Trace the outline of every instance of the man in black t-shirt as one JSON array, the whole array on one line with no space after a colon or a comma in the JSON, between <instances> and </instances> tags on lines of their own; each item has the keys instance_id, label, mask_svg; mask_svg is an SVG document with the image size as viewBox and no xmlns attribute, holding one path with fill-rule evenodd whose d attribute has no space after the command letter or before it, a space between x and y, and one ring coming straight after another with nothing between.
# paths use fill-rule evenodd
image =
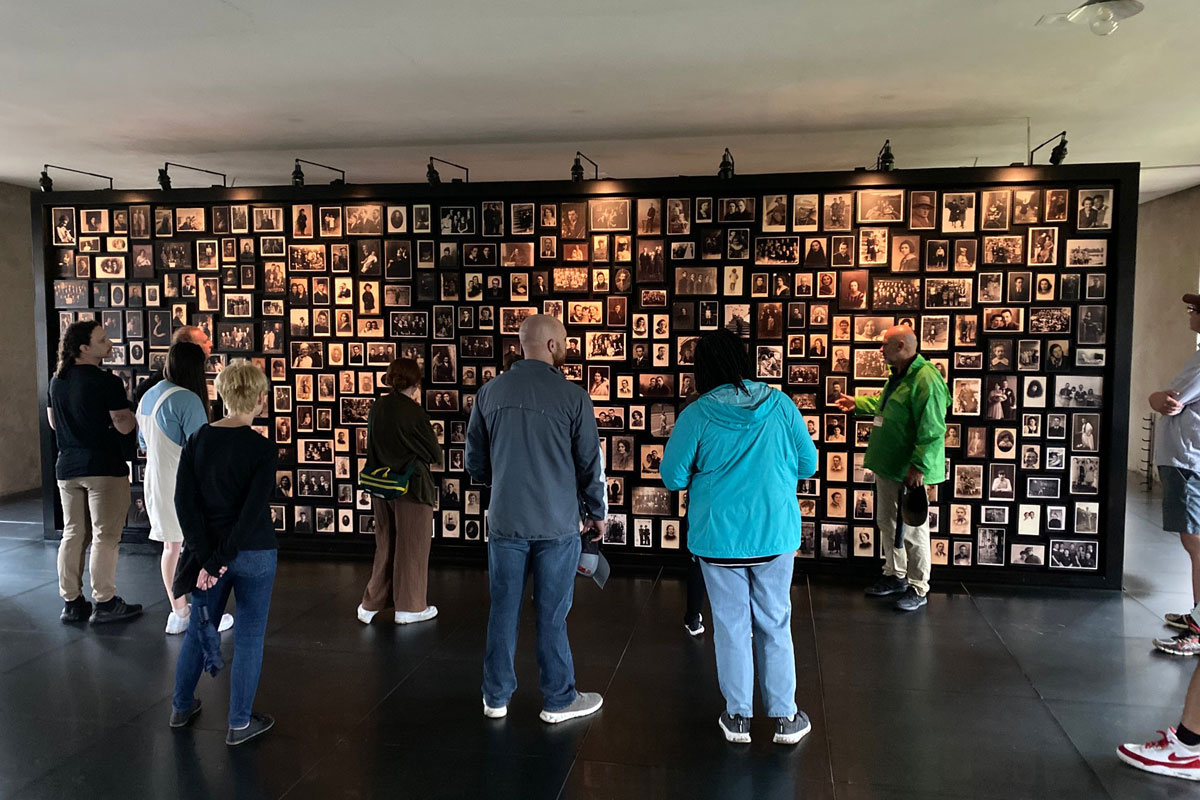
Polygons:
<instances>
[{"instance_id":1,"label":"man in black t-shirt","mask_svg":"<svg viewBox=\"0 0 1200 800\"><path fill-rule=\"evenodd\" d=\"M66 603L60 618L65 622L108 623L140 615L142 605L128 604L115 594L115 576L120 542L131 498L128 467L124 453L127 438L133 434L137 424L121 380L98 366L112 351L112 344L99 322L91 320L72 323L62 336L58 369L50 382L48 420L56 435L58 450L56 473L65 522L58 557L59 591ZM89 567L95 610L82 594L83 559L90 540L92 547Z\"/></svg>"}]
</instances>

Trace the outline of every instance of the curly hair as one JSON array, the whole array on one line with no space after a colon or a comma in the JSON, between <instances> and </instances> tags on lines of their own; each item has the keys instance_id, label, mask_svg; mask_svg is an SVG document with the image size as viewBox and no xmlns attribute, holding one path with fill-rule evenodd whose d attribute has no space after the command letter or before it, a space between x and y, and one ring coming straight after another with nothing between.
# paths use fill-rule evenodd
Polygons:
<instances>
[{"instance_id":1,"label":"curly hair","mask_svg":"<svg viewBox=\"0 0 1200 800\"><path fill-rule=\"evenodd\" d=\"M60 379L65 379L68 370L75 364L81 353L81 347L90 344L93 331L102 324L95 320L81 320L71 324L63 334L59 344L58 363L55 375Z\"/></svg>"}]
</instances>

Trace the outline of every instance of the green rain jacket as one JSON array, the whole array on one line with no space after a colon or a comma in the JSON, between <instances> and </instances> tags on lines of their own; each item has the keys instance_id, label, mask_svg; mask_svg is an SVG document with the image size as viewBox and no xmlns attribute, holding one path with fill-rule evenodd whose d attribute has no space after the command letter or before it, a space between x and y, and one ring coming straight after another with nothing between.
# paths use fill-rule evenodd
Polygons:
<instances>
[{"instance_id":1,"label":"green rain jacket","mask_svg":"<svg viewBox=\"0 0 1200 800\"><path fill-rule=\"evenodd\" d=\"M946 480L945 452L946 414L951 404L950 392L938 369L918 354L898 383L894 374L879 397L855 397L855 414L882 416L883 424L872 429L863 465L878 475L899 482L904 481L910 465L922 470L925 484L937 484Z\"/></svg>"}]
</instances>

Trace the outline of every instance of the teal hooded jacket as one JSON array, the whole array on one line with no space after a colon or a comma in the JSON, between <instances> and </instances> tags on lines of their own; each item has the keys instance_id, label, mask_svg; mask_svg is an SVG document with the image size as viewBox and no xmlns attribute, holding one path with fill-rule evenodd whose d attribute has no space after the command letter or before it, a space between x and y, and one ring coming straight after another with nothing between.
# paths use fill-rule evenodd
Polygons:
<instances>
[{"instance_id":1,"label":"teal hooded jacket","mask_svg":"<svg viewBox=\"0 0 1200 800\"><path fill-rule=\"evenodd\" d=\"M703 395L683 411L666 446L660 472L667 489L688 491L688 549L697 556L713 558L752 558L792 552L800 547L801 519L796 492L798 480L814 475L818 454L801 415L787 396L763 383L746 380L746 393L727 383Z\"/></svg>"}]
</instances>

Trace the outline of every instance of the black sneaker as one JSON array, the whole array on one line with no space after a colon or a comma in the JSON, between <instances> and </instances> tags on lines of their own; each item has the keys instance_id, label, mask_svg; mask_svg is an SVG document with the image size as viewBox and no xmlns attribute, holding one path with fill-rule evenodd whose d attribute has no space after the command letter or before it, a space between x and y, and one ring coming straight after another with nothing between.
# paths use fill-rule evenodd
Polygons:
<instances>
[{"instance_id":1,"label":"black sneaker","mask_svg":"<svg viewBox=\"0 0 1200 800\"><path fill-rule=\"evenodd\" d=\"M271 729L275 723L274 718L266 714L252 713L250 723L246 728L238 729L229 728L227 732L226 744L230 746L237 746L257 737Z\"/></svg>"},{"instance_id":2,"label":"black sneaker","mask_svg":"<svg viewBox=\"0 0 1200 800\"><path fill-rule=\"evenodd\" d=\"M749 720L741 715L730 715L724 711L719 718L719 726L728 742L737 743L751 743Z\"/></svg>"},{"instance_id":3,"label":"black sneaker","mask_svg":"<svg viewBox=\"0 0 1200 800\"><path fill-rule=\"evenodd\" d=\"M884 575L880 580L866 589L865 594L869 596L880 597L903 593L908 589L909 585L906 579Z\"/></svg>"},{"instance_id":4,"label":"black sneaker","mask_svg":"<svg viewBox=\"0 0 1200 800\"><path fill-rule=\"evenodd\" d=\"M695 637L705 633L702 614L697 614L694 619L685 619L685 629L689 635Z\"/></svg>"},{"instance_id":5,"label":"black sneaker","mask_svg":"<svg viewBox=\"0 0 1200 800\"><path fill-rule=\"evenodd\" d=\"M81 595L74 600L67 601L60 616L61 621L65 623L86 622L92 613L92 604Z\"/></svg>"},{"instance_id":6,"label":"black sneaker","mask_svg":"<svg viewBox=\"0 0 1200 800\"><path fill-rule=\"evenodd\" d=\"M775 733L773 741L778 744L796 744L810 732L812 728L810 721L804 712L799 711L790 718L775 718Z\"/></svg>"},{"instance_id":7,"label":"black sneaker","mask_svg":"<svg viewBox=\"0 0 1200 800\"><path fill-rule=\"evenodd\" d=\"M910 612L915 611L926 605L927 601L925 596L919 595L915 589L910 586L902 597L895 602L896 609L906 612Z\"/></svg>"},{"instance_id":8,"label":"black sneaker","mask_svg":"<svg viewBox=\"0 0 1200 800\"><path fill-rule=\"evenodd\" d=\"M182 712L172 710L169 721L170 728L180 728L188 726L200 712L201 708L201 701L198 699L194 699L193 704L190 710Z\"/></svg>"},{"instance_id":9,"label":"black sneaker","mask_svg":"<svg viewBox=\"0 0 1200 800\"><path fill-rule=\"evenodd\" d=\"M101 624L126 620L142 614L142 606L138 604L128 604L120 596L115 596L108 601L98 603L90 618L91 624Z\"/></svg>"}]
</instances>

